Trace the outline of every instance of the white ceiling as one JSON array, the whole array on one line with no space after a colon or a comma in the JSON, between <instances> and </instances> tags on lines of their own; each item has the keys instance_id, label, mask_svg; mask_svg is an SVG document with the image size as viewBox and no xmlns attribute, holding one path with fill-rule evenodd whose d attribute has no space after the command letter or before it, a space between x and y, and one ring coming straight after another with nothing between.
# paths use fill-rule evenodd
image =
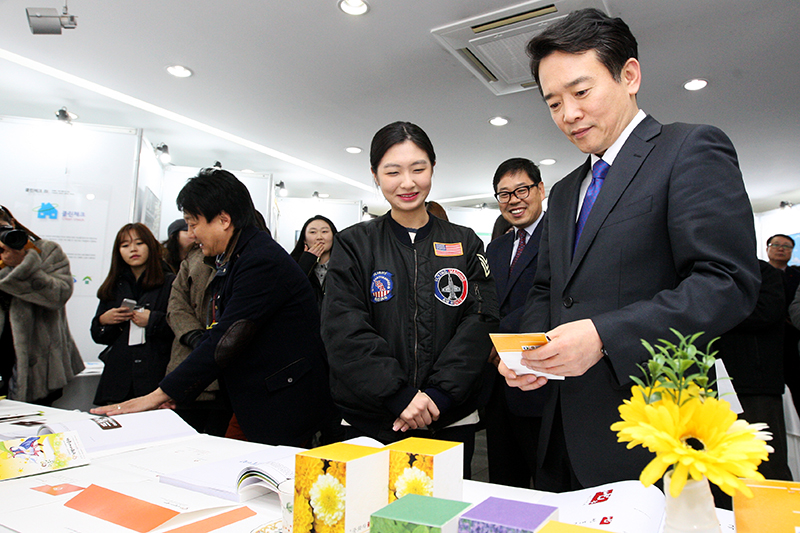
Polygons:
<instances>
[{"instance_id":1,"label":"white ceiling","mask_svg":"<svg viewBox=\"0 0 800 533\"><path fill-rule=\"evenodd\" d=\"M491 179L497 164L510 157L555 158L558 164L542 168L547 189L584 159L554 125L536 90L496 97L430 36L433 28L519 3L513 0L368 0L372 9L363 17L351 17L336 9L336 0L187 2L144 0L72 0L68 11L78 17L78 28L56 36L31 34L25 14L25 7L62 7L61 0L0 0L0 115L54 119L54 112L63 106L78 114L82 123L140 127L152 143L168 143L175 165L202 167L219 160L225 168L270 173L287 184L291 196L309 197L313 191L330 193L332 198L354 198L377 207L380 203L370 181L368 150L371 137L381 126L396 120L412 120L428 132L436 148L438 159L431 200L484 194L488 197L449 204L472 205L491 200ZM606 0L607 12L624 17L639 40L644 79L638 105L661 121L707 122L723 128L736 144L747 187L756 212L776 208L781 200L800 204L800 171L794 157L800 148L800 124L796 94L800 84L800 2L795 0ZM29 60L123 94L241 139L240 144L154 114L18 63ZM184 80L167 75L165 66L177 63L190 67L196 74ZM684 80L705 77L711 84L704 90L693 94L681 89ZM271 149L306 162L305 167L267 155ZM494 115L508 116L510 124L499 129L487 123ZM353 156L343 150L353 144L365 149ZM362 188L338 180L337 175L358 182Z\"/></svg>"}]
</instances>

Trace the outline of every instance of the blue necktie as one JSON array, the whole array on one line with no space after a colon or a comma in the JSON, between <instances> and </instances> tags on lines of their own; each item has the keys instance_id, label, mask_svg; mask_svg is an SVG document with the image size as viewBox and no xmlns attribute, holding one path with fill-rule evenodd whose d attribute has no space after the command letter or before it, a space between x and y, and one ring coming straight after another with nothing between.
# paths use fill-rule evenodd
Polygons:
<instances>
[{"instance_id":1,"label":"blue necktie","mask_svg":"<svg viewBox=\"0 0 800 533\"><path fill-rule=\"evenodd\" d=\"M592 179L586 192L576 226L575 244L573 251L576 249L583 229L605 178L610 167L604 160L600 159L592 166Z\"/></svg>"}]
</instances>

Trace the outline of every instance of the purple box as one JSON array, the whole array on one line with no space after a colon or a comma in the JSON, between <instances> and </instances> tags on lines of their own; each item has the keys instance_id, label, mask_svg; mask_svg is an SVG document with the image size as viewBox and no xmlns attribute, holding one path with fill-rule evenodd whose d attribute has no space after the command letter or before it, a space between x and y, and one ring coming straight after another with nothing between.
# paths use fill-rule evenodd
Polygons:
<instances>
[{"instance_id":1,"label":"purple box","mask_svg":"<svg viewBox=\"0 0 800 533\"><path fill-rule=\"evenodd\" d=\"M551 506L490 497L463 514L459 520L458 533L536 533L547 521L558 519L558 508Z\"/></svg>"}]
</instances>

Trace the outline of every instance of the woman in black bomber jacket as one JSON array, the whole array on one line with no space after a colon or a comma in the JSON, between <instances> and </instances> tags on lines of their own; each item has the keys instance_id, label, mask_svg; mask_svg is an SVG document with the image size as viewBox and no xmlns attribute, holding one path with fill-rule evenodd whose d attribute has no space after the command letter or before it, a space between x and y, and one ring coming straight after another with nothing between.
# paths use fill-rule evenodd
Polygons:
<instances>
[{"instance_id":1,"label":"woman in black bomber jacket","mask_svg":"<svg viewBox=\"0 0 800 533\"><path fill-rule=\"evenodd\" d=\"M105 365L94 399L95 405L107 405L143 395L155 390L165 374L170 355L173 334L166 321L166 309L174 275L161 259L161 246L147 227L139 223L124 225L116 235L109 274L98 291L99 304L91 325L91 334L94 342L109 345L99 356ZM130 334L131 322L145 329L143 343L131 345ZM122 305L124 299L136 301L133 309Z\"/></svg>"},{"instance_id":2,"label":"woman in black bomber jacket","mask_svg":"<svg viewBox=\"0 0 800 533\"><path fill-rule=\"evenodd\" d=\"M344 229L336 237L327 278L327 290L323 308L322 330L331 369L331 392L348 425L348 436L366 435L388 444L412 435L465 442L465 477L468 477L485 364L491 347L488 333L497 330L498 316L495 288L483 250L483 244L473 231L428 215L425 206L436 158L431 142L423 130L411 123L397 122L382 128L373 138L370 156L373 177L392 209L380 218Z\"/></svg>"}]
</instances>

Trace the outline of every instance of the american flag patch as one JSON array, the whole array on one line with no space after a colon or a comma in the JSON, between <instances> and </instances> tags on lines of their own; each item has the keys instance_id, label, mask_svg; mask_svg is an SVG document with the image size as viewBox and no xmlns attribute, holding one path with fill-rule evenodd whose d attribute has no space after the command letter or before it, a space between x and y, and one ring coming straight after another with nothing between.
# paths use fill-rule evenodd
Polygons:
<instances>
[{"instance_id":1,"label":"american flag patch","mask_svg":"<svg viewBox=\"0 0 800 533\"><path fill-rule=\"evenodd\" d=\"M461 243L445 243L433 242L434 251L436 256L448 257L459 256L463 255L463 249Z\"/></svg>"}]
</instances>

